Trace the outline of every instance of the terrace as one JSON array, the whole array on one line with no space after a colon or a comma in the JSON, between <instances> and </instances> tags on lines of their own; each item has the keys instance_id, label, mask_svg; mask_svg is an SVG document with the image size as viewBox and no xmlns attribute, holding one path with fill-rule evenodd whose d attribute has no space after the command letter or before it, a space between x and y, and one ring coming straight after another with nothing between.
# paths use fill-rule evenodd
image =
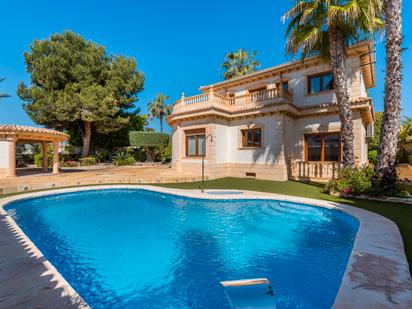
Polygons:
<instances>
[{"instance_id":1,"label":"terrace","mask_svg":"<svg viewBox=\"0 0 412 309\"><path fill-rule=\"evenodd\" d=\"M278 88L268 89L249 93L244 95L232 96L229 93L223 94L216 92L212 88L207 92L198 95L187 97L185 97L183 93L181 99L175 102L173 106L173 116L175 117L181 114L204 112L210 110L228 115L250 110L272 106L288 105L292 105L292 96L290 92L280 87Z\"/></svg>"}]
</instances>

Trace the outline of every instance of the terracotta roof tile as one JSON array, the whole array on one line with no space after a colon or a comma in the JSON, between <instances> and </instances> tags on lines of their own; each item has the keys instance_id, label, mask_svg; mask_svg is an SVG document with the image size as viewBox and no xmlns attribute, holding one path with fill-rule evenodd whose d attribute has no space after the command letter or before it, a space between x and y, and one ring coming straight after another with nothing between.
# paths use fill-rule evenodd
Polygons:
<instances>
[{"instance_id":1,"label":"terracotta roof tile","mask_svg":"<svg viewBox=\"0 0 412 309\"><path fill-rule=\"evenodd\" d=\"M29 133L36 133L49 135L56 136L68 137L70 136L60 131L44 128L27 126L13 125L0 125L0 134L3 133L3 134L8 133L8 134Z\"/></svg>"}]
</instances>

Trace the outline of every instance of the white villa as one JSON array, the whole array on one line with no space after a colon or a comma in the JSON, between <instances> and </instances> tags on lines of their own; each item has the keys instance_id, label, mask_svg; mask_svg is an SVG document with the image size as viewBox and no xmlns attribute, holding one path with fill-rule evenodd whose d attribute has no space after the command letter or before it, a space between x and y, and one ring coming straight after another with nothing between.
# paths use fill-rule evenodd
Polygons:
<instances>
[{"instance_id":1,"label":"white villa","mask_svg":"<svg viewBox=\"0 0 412 309\"><path fill-rule=\"evenodd\" d=\"M182 93L182 98L174 103L172 113L166 120L172 128L172 165L178 171L188 171L199 172L203 155L205 160L205 173L209 178L228 177L252 177L271 180L304 179L309 180L327 180L335 175L341 160L340 125L330 66L323 63L318 56L301 61L290 62L259 71L248 75L200 87L201 94L187 98ZM353 114L356 164L363 165L368 163L367 150L368 140L373 134L373 105L367 90L375 85L374 64L375 60L372 43L363 41L347 50L346 72Z\"/></svg>"}]
</instances>

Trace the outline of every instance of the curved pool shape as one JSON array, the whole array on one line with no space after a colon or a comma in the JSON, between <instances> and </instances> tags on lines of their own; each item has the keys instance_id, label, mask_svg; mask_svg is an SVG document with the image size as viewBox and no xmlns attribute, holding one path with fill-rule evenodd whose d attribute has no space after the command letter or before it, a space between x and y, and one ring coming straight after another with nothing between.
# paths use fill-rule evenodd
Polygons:
<instances>
[{"instance_id":1,"label":"curved pool shape","mask_svg":"<svg viewBox=\"0 0 412 309\"><path fill-rule=\"evenodd\" d=\"M75 192L17 201L7 205L6 210L16 209L14 219L36 246L92 308L230 308L219 281L262 277L266 277L272 282L276 295L278 308L330 308L337 294L352 248L359 224L356 219L340 211L306 205L270 200L205 200L188 198L140 189L108 189Z\"/></svg>"}]
</instances>

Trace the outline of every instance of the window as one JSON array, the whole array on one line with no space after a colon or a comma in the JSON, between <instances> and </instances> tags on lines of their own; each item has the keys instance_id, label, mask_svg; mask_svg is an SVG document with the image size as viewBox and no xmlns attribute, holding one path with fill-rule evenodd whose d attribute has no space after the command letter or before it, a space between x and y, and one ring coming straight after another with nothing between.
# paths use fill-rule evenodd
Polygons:
<instances>
[{"instance_id":1,"label":"window","mask_svg":"<svg viewBox=\"0 0 412 309\"><path fill-rule=\"evenodd\" d=\"M305 138L306 160L309 161L340 161L340 149L341 149L339 133L333 133L329 134L314 134L306 135Z\"/></svg>"},{"instance_id":2,"label":"window","mask_svg":"<svg viewBox=\"0 0 412 309\"><path fill-rule=\"evenodd\" d=\"M310 76L308 78L308 93L311 94L315 94L324 91L331 90L334 88L333 85L333 80L332 73L328 72L329 73L324 73L316 75Z\"/></svg>"},{"instance_id":3,"label":"window","mask_svg":"<svg viewBox=\"0 0 412 309\"><path fill-rule=\"evenodd\" d=\"M198 129L196 130L191 130L185 131L186 139L186 156L191 157L200 156L204 156L206 151L205 146L205 129Z\"/></svg>"},{"instance_id":4,"label":"window","mask_svg":"<svg viewBox=\"0 0 412 309\"><path fill-rule=\"evenodd\" d=\"M289 85L288 81L284 81L280 83L276 83L276 87L279 89L281 85L284 91L288 91L289 89L288 85Z\"/></svg>"},{"instance_id":5,"label":"window","mask_svg":"<svg viewBox=\"0 0 412 309\"><path fill-rule=\"evenodd\" d=\"M242 130L242 147L246 148L249 147L261 147L262 145L262 129L260 128L257 128L253 129L248 129Z\"/></svg>"}]
</instances>

